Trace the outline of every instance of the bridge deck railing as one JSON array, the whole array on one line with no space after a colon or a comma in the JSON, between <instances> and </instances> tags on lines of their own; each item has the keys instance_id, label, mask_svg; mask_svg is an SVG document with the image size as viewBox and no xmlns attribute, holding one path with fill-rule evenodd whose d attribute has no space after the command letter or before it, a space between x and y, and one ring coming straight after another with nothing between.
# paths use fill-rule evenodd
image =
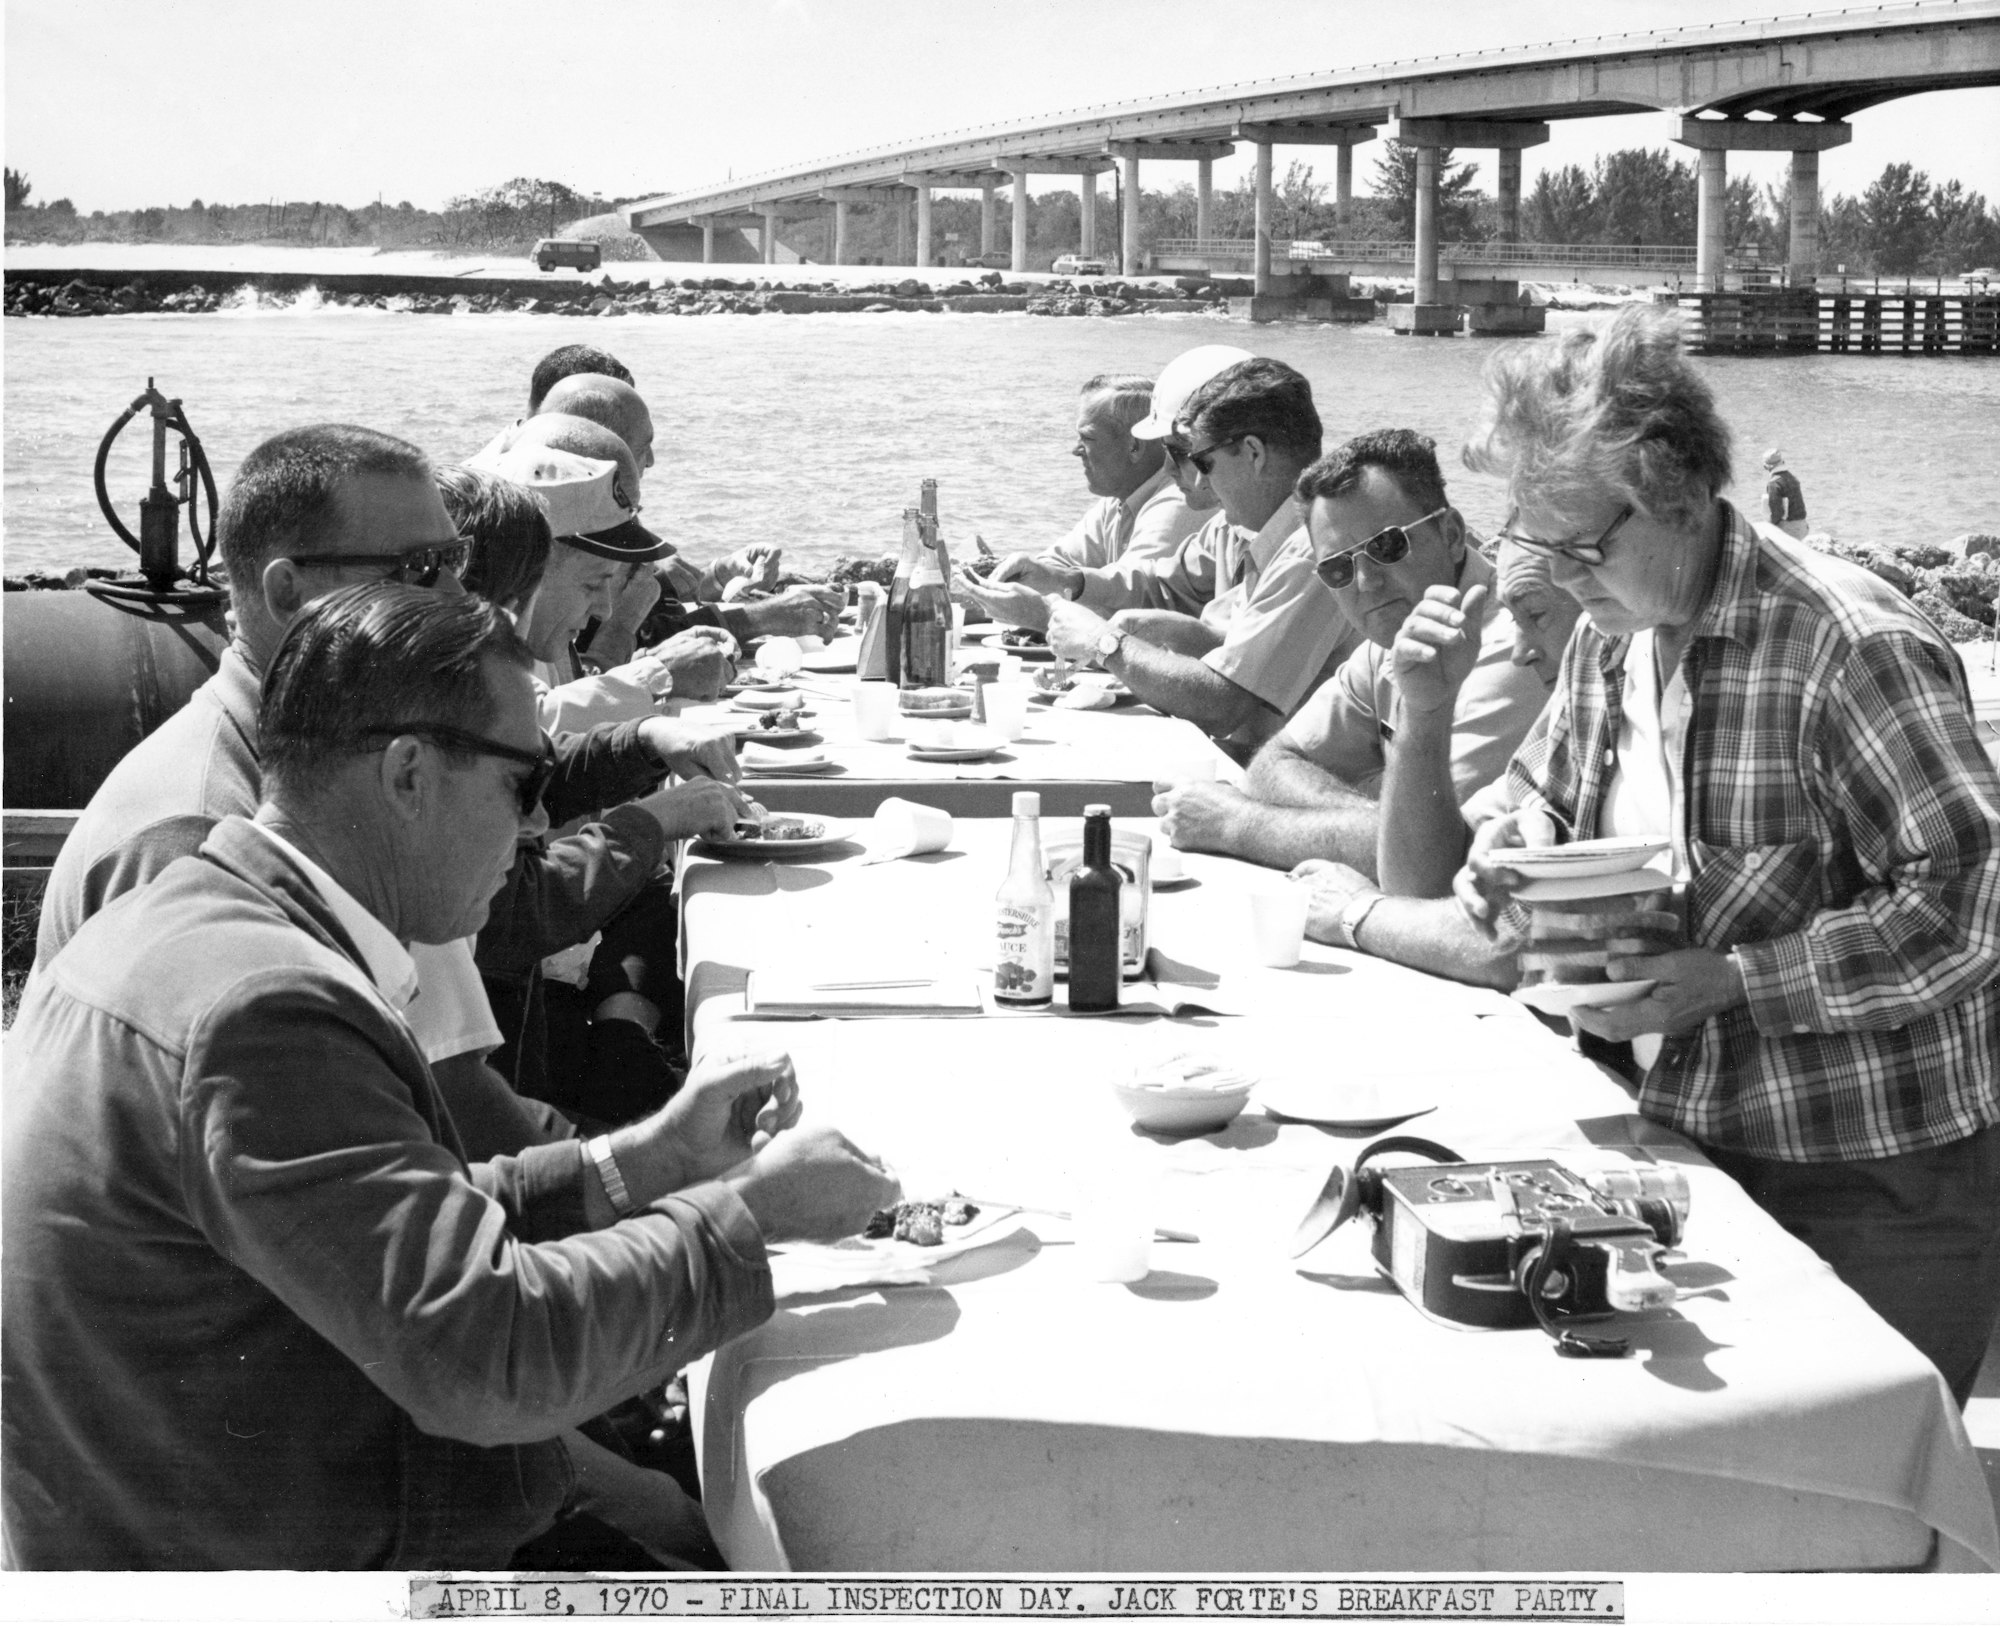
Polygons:
<instances>
[{"instance_id":1,"label":"bridge deck railing","mask_svg":"<svg viewBox=\"0 0 2000 1626\"><path fill-rule=\"evenodd\" d=\"M1472 263L1497 266L1550 264L1640 266L1692 272L1696 264L1696 249L1690 245L1559 244L1484 241L1442 243L1439 257L1460 264ZM1303 263L1395 260L1415 263L1415 244L1410 241L1378 240L1273 240L1272 257ZM1249 258L1255 249L1251 238L1160 239L1151 246L1155 254Z\"/></svg>"}]
</instances>

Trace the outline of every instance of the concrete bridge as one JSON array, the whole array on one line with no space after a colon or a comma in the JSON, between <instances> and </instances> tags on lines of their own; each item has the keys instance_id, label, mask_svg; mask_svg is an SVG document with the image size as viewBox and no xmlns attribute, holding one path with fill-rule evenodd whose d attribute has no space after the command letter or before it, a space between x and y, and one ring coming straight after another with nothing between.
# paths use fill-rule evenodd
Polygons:
<instances>
[{"instance_id":1,"label":"concrete bridge","mask_svg":"<svg viewBox=\"0 0 2000 1626\"><path fill-rule=\"evenodd\" d=\"M1342 221L1351 205L1353 148L1382 135L1414 146L1418 159L1416 237L1405 273L1416 276L1416 302L1398 322L1414 331L1442 331L1466 302L1442 283L1437 221L1438 156L1443 147L1496 150L1502 241L1518 238L1522 150L1546 142L1550 121L1658 112L1663 136L1698 153L1697 287L1722 288L1727 154L1735 150L1791 153L1790 280L1805 281L1817 272L1818 153L1849 141L1851 117L1887 100L1920 92L2000 84L2000 0L1912 0L1890 4L1439 57L1216 87L966 130L639 202L625 209L630 225L676 257L699 227L705 260L714 257L716 228L756 226L766 262L774 261L778 228L785 220L832 211L836 262L846 257L848 211L857 206L914 208L915 264L932 264L931 196L940 189L981 193L981 253L994 253L997 189L1012 186L1012 267L1026 270L1027 182L1037 174L1079 175L1083 184L1079 251L1098 251L1098 175L1122 165L1122 271L1137 276L1141 164L1166 161L1196 165L1197 240L1209 238L1212 163L1248 141L1255 151L1255 233L1251 268L1260 297L1277 295L1294 263L1273 253L1273 151L1284 146L1336 148L1335 208Z\"/></svg>"}]
</instances>

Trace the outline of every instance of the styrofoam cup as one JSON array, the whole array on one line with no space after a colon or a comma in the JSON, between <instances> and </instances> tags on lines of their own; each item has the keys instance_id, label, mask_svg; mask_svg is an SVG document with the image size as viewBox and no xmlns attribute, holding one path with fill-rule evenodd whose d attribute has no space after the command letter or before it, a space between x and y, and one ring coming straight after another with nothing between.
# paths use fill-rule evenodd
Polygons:
<instances>
[{"instance_id":1,"label":"styrofoam cup","mask_svg":"<svg viewBox=\"0 0 2000 1626\"><path fill-rule=\"evenodd\" d=\"M1279 968L1294 966L1300 960L1311 895L1308 887L1293 882L1281 886L1249 892L1246 903L1251 954L1256 964Z\"/></svg>"},{"instance_id":2,"label":"styrofoam cup","mask_svg":"<svg viewBox=\"0 0 2000 1626\"><path fill-rule=\"evenodd\" d=\"M900 855L940 851L949 845L953 829L952 816L945 810L891 796L880 803L874 816L869 846L871 850L883 852L894 850Z\"/></svg>"},{"instance_id":3,"label":"styrofoam cup","mask_svg":"<svg viewBox=\"0 0 2000 1626\"><path fill-rule=\"evenodd\" d=\"M865 740L882 741L892 739L899 719L897 690L893 685L881 680L856 681L850 688L858 735Z\"/></svg>"},{"instance_id":4,"label":"styrofoam cup","mask_svg":"<svg viewBox=\"0 0 2000 1626\"><path fill-rule=\"evenodd\" d=\"M1073 1215L1078 1269L1087 1280L1126 1284L1141 1280L1149 1274L1154 1228L1136 1191L1116 1189L1079 1198Z\"/></svg>"},{"instance_id":5,"label":"styrofoam cup","mask_svg":"<svg viewBox=\"0 0 2000 1626\"><path fill-rule=\"evenodd\" d=\"M1019 740L1026 731L1030 690L1028 684L1001 682L985 686L984 697L988 725L1009 741Z\"/></svg>"}]
</instances>

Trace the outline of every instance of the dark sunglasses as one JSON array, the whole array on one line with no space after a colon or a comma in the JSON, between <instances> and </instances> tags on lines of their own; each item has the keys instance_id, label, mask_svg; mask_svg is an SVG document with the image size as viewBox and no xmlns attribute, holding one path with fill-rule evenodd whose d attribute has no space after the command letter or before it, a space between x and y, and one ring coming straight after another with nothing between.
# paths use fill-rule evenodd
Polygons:
<instances>
[{"instance_id":1,"label":"dark sunglasses","mask_svg":"<svg viewBox=\"0 0 2000 1626\"><path fill-rule=\"evenodd\" d=\"M1589 566L1604 564L1606 548L1618 531L1634 516L1636 511L1632 505L1626 503L1593 543L1580 544L1573 538L1560 541L1550 541L1523 536L1511 530L1518 511L1511 513L1495 539L1496 543L1511 543L1543 557L1568 559Z\"/></svg>"},{"instance_id":2,"label":"dark sunglasses","mask_svg":"<svg viewBox=\"0 0 2000 1626\"><path fill-rule=\"evenodd\" d=\"M386 568L382 580L424 588L434 587L442 574L462 575L469 560L471 543L461 538L453 542L426 544L394 554L366 554L336 553L293 557L291 562L297 565L337 566L346 567L374 566Z\"/></svg>"},{"instance_id":3,"label":"dark sunglasses","mask_svg":"<svg viewBox=\"0 0 2000 1626\"><path fill-rule=\"evenodd\" d=\"M371 727L363 731L368 738L386 738L411 735L430 740L437 745L528 765L530 773L516 784L517 807L523 818L533 817L558 766L553 739L544 731L539 752L530 752L448 724L424 721L412 721Z\"/></svg>"},{"instance_id":4,"label":"dark sunglasses","mask_svg":"<svg viewBox=\"0 0 2000 1626\"><path fill-rule=\"evenodd\" d=\"M1191 464L1204 479L1212 474L1215 456L1224 449L1239 444L1246 436L1239 435L1213 442L1202 448L1175 452L1170 447L1170 453L1177 463Z\"/></svg>"},{"instance_id":5,"label":"dark sunglasses","mask_svg":"<svg viewBox=\"0 0 2000 1626\"><path fill-rule=\"evenodd\" d=\"M1409 532L1450 512L1449 508L1441 508L1405 526L1389 526L1362 543L1317 561L1315 568L1320 579L1329 589L1340 590L1350 586L1355 576L1355 555L1365 551L1372 560L1384 565L1395 565L1407 556L1411 545Z\"/></svg>"}]
</instances>

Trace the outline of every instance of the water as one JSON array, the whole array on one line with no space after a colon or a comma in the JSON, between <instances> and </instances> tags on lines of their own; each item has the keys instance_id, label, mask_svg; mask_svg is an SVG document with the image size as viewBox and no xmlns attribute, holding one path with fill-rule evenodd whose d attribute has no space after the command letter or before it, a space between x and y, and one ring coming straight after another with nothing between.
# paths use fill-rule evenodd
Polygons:
<instances>
[{"instance_id":1,"label":"water","mask_svg":"<svg viewBox=\"0 0 2000 1626\"><path fill-rule=\"evenodd\" d=\"M893 550L922 477L937 478L945 534L962 546L976 530L997 548L1048 544L1069 528L1088 499L1069 449L1077 385L1096 371L1149 371L1195 343L1229 342L1289 360L1312 379L1330 443L1373 427L1410 425L1438 438L1456 501L1482 531L1504 518L1498 485L1457 470L1456 449L1472 416L1487 341L1398 339L1382 328L1258 327L1211 317L1088 319L931 315L583 319L512 315L416 317L374 311L250 308L224 314L9 321L5 324L4 545L6 570L134 563L99 515L90 482L99 437L150 376L183 402L222 482L255 442L279 428L317 420L351 420L405 436L443 462L468 455L520 412L531 364L554 345L585 340L608 347L632 368L655 413L660 463L645 484L646 521L699 559L756 539L780 543L803 566ZM1803 483L1812 519L1850 542L1937 543L1968 531L2000 531L1995 445L2000 425L2000 362L1970 358L1805 357L1703 361L1738 437L1739 492L1759 493L1762 450L1780 444ZM133 531L149 473L144 420L127 428L110 471L114 500Z\"/></svg>"}]
</instances>

